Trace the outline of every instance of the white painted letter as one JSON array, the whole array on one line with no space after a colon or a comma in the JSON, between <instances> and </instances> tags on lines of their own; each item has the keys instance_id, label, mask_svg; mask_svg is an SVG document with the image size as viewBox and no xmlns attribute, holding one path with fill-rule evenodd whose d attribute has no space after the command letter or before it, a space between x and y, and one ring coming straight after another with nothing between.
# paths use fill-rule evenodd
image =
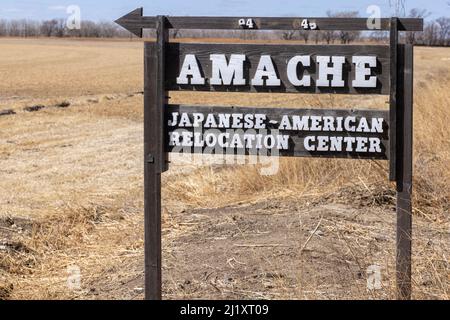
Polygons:
<instances>
[{"instance_id":1,"label":"white painted letter","mask_svg":"<svg viewBox=\"0 0 450 320\"><path fill-rule=\"evenodd\" d=\"M315 146L311 143L315 141L315 137L313 136L307 136L309 137L305 137L304 142L304 146L305 150L310 151L315 151Z\"/></svg>"},{"instance_id":2,"label":"white painted letter","mask_svg":"<svg viewBox=\"0 0 450 320\"><path fill-rule=\"evenodd\" d=\"M275 68L273 64L272 58L268 55L262 55L259 62L255 75L251 82L253 86L264 86L264 82L263 77L267 77L266 82L266 86L280 86L281 82L276 73Z\"/></svg>"},{"instance_id":3,"label":"white painted letter","mask_svg":"<svg viewBox=\"0 0 450 320\"><path fill-rule=\"evenodd\" d=\"M372 118L371 126L372 126L371 132L374 133L383 133L383 125L384 119L382 118Z\"/></svg>"},{"instance_id":4,"label":"white painted letter","mask_svg":"<svg viewBox=\"0 0 450 320\"><path fill-rule=\"evenodd\" d=\"M230 59L228 64L227 60L224 54L211 54L210 59L212 62L212 76L210 80L210 85L245 85L246 81L243 76L244 62L246 60L246 56L241 54L231 54Z\"/></svg>"},{"instance_id":5,"label":"white painted letter","mask_svg":"<svg viewBox=\"0 0 450 320\"><path fill-rule=\"evenodd\" d=\"M382 152L381 146L381 142L379 138L369 138L370 146L369 152L373 152L380 153Z\"/></svg>"},{"instance_id":6,"label":"white painted letter","mask_svg":"<svg viewBox=\"0 0 450 320\"><path fill-rule=\"evenodd\" d=\"M189 84L188 76L191 76L190 85L205 85L205 79L201 75L199 67L195 55L191 54L186 54L179 76L176 80L178 84Z\"/></svg>"},{"instance_id":7,"label":"white painted letter","mask_svg":"<svg viewBox=\"0 0 450 320\"><path fill-rule=\"evenodd\" d=\"M361 88L376 88L377 84L377 76L371 76L371 68L377 67L377 60L376 56L353 56L352 61L355 65L355 80L352 81L352 86L356 88L360 87ZM366 64L368 64L369 68L366 67ZM370 76L368 80L367 76Z\"/></svg>"},{"instance_id":8,"label":"white painted letter","mask_svg":"<svg viewBox=\"0 0 450 320\"><path fill-rule=\"evenodd\" d=\"M309 67L310 65L310 56L296 56L289 60L287 67L287 75L290 82L295 86L300 86L309 87L311 84L311 79L310 75L303 75L302 79L299 79L298 76L297 71L297 67L298 63L300 63L305 67Z\"/></svg>"},{"instance_id":9,"label":"white painted letter","mask_svg":"<svg viewBox=\"0 0 450 320\"><path fill-rule=\"evenodd\" d=\"M317 62L319 65L319 76L317 80L317 87L330 87L330 82L328 79L328 75L332 75L331 87L344 87L345 83L343 79L343 66L345 63L345 57L341 56L335 56L331 57L332 62L334 67L329 67L328 65L330 62L330 56L317 56Z\"/></svg>"}]
</instances>

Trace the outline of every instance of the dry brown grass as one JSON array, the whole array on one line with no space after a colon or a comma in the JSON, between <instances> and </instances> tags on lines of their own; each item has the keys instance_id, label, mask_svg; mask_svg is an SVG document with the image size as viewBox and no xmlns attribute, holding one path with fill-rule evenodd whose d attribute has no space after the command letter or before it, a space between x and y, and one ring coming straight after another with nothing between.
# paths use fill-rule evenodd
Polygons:
<instances>
[{"instance_id":1,"label":"dry brown grass","mask_svg":"<svg viewBox=\"0 0 450 320\"><path fill-rule=\"evenodd\" d=\"M50 299L73 298L142 298L140 290L133 290L142 286L142 96L137 92L142 91L142 43L53 40L1 40L0 47L0 109L13 108L18 114L0 117L0 298ZM255 284L259 289L246 288L247 280L241 279L233 285L216 278L212 286L195 278L196 291L178 281L175 270L180 268L181 249L191 240L200 240L206 227L223 225L240 231L242 243L250 243L263 226L246 231L222 209L230 207L247 214L247 206L259 206L264 198L275 204L251 212L263 212L291 219L294 211L299 220L315 213L324 217L321 228L335 240L314 238L308 246L324 255L335 254L336 261L350 259L357 270L371 263L370 246L361 243L374 237L382 230L391 238L393 217L388 215L393 202L393 185L387 182L387 167L385 162L311 159L281 159L279 173L273 176L260 176L257 166L203 166L173 164L170 172L164 175L163 200L164 207L163 226L167 297L208 297L221 292L219 297L268 298L343 298L339 289L343 282L335 277L329 287L324 287L319 266L301 255L299 260L273 256L272 250L251 249L249 257L257 264L261 261L260 272L265 274L292 264L299 271L290 277L285 275L265 277ZM449 49L416 48L414 183L414 280L415 298L449 298L450 269L448 261L449 217L450 141L449 118L450 86ZM377 97L205 93L173 92L171 102L177 103L296 107L300 106L386 108L386 97ZM388 278L393 279L393 241L376 253ZM82 271L83 290L74 292L67 289L67 266L78 265ZM347 210L355 207L358 216L368 210L372 219L378 215L388 217L375 226L345 219ZM361 279L351 279L363 285L348 293L349 298L368 297ZM394 282L388 280L388 290L372 298L394 298ZM47 108L31 113L23 111L23 107L41 103ZM301 238L293 246L295 253L302 249L306 239ZM339 211L343 220L328 218L329 212ZM193 208L212 210L208 219ZM69 109L55 107L64 100L71 102ZM322 207L326 204L341 204L345 207ZM285 211L277 209L277 205L289 204ZM314 229L318 222L311 218L310 230ZM294 227L292 235L300 233ZM268 234L277 234L269 229Z\"/></svg>"},{"instance_id":2,"label":"dry brown grass","mask_svg":"<svg viewBox=\"0 0 450 320\"><path fill-rule=\"evenodd\" d=\"M414 197L417 213L439 215L448 213L450 197L450 133L448 127L450 116L447 106L450 102L448 90L450 86L450 70L448 60L449 49L435 49L431 58L429 48L416 48L416 60L414 120ZM203 196L205 203L226 203L231 198L221 196L222 188L210 188L211 184L217 186L219 181L227 181L230 185L225 186L227 193L239 197L253 196L257 193L283 190L320 195L341 188L346 185L363 185L368 186L382 182L386 188L392 187L387 180L387 162L366 160L362 161L310 159L281 159L279 173L273 176L261 176L257 166L247 166L214 172L209 168L199 168L200 173L194 188L193 182L194 178L174 182L173 190L186 186L188 191L184 196L201 205ZM386 101L383 97L323 96L269 95L255 99L255 96L245 95L234 97L230 93L219 97L222 105L233 104L260 106L264 105L293 107L297 106L326 107L332 105L338 107L386 108ZM207 100L208 95L204 94L195 99L193 103ZM176 99L181 101L187 98L186 93L177 93ZM211 194L216 194L216 198L211 200Z\"/></svg>"}]
</instances>

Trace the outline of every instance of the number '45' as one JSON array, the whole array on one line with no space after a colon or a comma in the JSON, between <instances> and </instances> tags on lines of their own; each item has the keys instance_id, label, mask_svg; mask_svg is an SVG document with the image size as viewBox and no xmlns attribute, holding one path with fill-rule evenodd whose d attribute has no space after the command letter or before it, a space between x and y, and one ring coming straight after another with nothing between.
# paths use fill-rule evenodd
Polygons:
<instances>
[{"instance_id":1,"label":"number '45'","mask_svg":"<svg viewBox=\"0 0 450 320\"><path fill-rule=\"evenodd\" d=\"M303 19L302 24L301 22L301 27L302 25L303 29L308 30L308 29L313 30L317 29L317 24L313 22L309 22L308 19Z\"/></svg>"}]
</instances>

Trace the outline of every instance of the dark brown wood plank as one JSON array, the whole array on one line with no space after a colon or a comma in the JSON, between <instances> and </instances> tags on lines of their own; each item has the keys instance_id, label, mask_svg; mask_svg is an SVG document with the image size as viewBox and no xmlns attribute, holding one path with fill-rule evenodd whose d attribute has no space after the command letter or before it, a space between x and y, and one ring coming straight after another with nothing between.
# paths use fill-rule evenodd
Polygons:
<instances>
[{"instance_id":1,"label":"dark brown wood plank","mask_svg":"<svg viewBox=\"0 0 450 320\"><path fill-rule=\"evenodd\" d=\"M319 45L294 45L290 44L280 45L239 44L183 43L169 43L168 47L167 58L170 62L167 66L166 79L166 89L170 90L248 92L279 92L302 93L329 93L352 94L389 94L390 80L390 60L389 47L377 45L372 46L334 45L329 46ZM233 54L246 54L247 60L244 65L244 78L248 81L246 86L210 86L208 80L211 76L212 68L210 58L211 53L228 55ZM316 55L335 56L346 56L343 75L346 84L344 88L316 87L317 67L315 60ZM377 55L377 66L372 73L378 77L377 88L355 88L350 85L354 77L355 66L352 62L352 57L357 55L368 56ZM312 59L311 66L304 69L311 75L312 83L310 87L296 87L291 84L287 76L287 64L289 59L297 55L311 55ZM282 83L280 87L251 86L250 81L254 75L261 55L271 55L274 64ZM204 77L206 78L206 85L178 85L176 82L186 54L195 54Z\"/></svg>"},{"instance_id":2,"label":"dark brown wood plank","mask_svg":"<svg viewBox=\"0 0 450 320\"><path fill-rule=\"evenodd\" d=\"M252 19L255 25L254 29L259 30L289 30L296 29L300 30L302 21L306 20L317 25L317 30L334 30L357 31L370 30L367 25L367 18L329 18L307 17L216 17L198 17L169 17L170 27L178 29L243 29L239 25L238 21L242 18L247 19ZM421 31L423 28L423 22L419 19L405 18L400 21L401 31ZM390 23L389 19L383 18L381 21L381 30L389 30Z\"/></svg>"},{"instance_id":3,"label":"dark brown wood plank","mask_svg":"<svg viewBox=\"0 0 450 320\"><path fill-rule=\"evenodd\" d=\"M275 134L289 135L289 150L280 150L279 154L268 152L267 156L298 157L316 157L339 158L370 159L378 159L383 160L387 159L388 138L389 126L389 111L377 110L324 109L269 108L251 107L237 107L203 106L169 105L165 108L166 125L171 118L172 112L187 113L192 121L194 113L202 113L205 117L209 114L217 115L221 113L228 114L264 114L267 118L265 122L266 129L260 130L251 129L248 131L229 131L229 128L207 129L190 128L175 126L167 127L166 132L168 138L169 133L179 129L191 132L214 132L207 130L212 130L223 133L228 132L232 133L234 132L242 134L246 133ZM383 133L330 132L306 131L278 130L281 118L286 115L290 117L295 115L304 116L325 116L340 117L355 116L358 122L363 116L370 119L373 117L384 119L383 128ZM304 149L303 145L303 141L306 136L325 136L348 137L375 137L381 140L383 153L366 153L348 152L344 151L340 152L311 152ZM206 147L179 148L170 145L166 141L166 149L168 152L189 153L196 153L215 154L214 150L210 150ZM226 154L253 154L247 149L229 148L232 150L227 150Z\"/></svg>"},{"instance_id":4,"label":"dark brown wood plank","mask_svg":"<svg viewBox=\"0 0 450 320\"><path fill-rule=\"evenodd\" d=\"M167 94L164 89L164 78L165 72L164 67L165 47L168 36L168 32L165 26L165 17L161 16L157 18L157 42L152 44L146 43L145 47L144 92L144 144L145 168L144 172L145 180L144 184L145 238L145 299L150 300L161 300L161 294L161 173L166 169L166 165L163 139L164 125L163 107L167 102L166 98Z\"/></svg>"},{"instance_id":5,"label":"dark brown wood plank","mask_svg":"<svg viewBox=\"0 0 450 320\"><path fill-rule=\"evenodd\" d=\"M317 30L337 30L356 31L373 30L368 27L367 18L331 18L309 17L259 17L243 16L239 17L195 16L173 16L168 18L168 28L181 29L223 29L238 30L243 29L239 24L239 19L252 19L255 30L300 30L302 21L306 18L309 22L317 24ZM115 21L120 25L136 35L142 38L142 29L150 28L152 29L156 27L156 17L151 17L143 16L143 8L138 8ZM403 18L399 20L399 31L423 31L423 19L407 18ZM390 18L381 18L381 29L386 31L390 29Z\"/></svg>"},{"instance_id":6,"label":"dark brown wood plank","mask_svg":"<svg viewBox=\"0 0 450 320\"><path fill-rule=\"evenodd\" d=\"M399 55L398 68L404 72L401 72L398 80L400 85L398 98L397 127L398 134L397 139L397 202L397 290L397 298L401 300L407 300L411 299L412 287L411 281L412 247L412 209L413 157L412 153L413 151L413 45L403 45L399 47Z\"/></svg>"}]
</instances>

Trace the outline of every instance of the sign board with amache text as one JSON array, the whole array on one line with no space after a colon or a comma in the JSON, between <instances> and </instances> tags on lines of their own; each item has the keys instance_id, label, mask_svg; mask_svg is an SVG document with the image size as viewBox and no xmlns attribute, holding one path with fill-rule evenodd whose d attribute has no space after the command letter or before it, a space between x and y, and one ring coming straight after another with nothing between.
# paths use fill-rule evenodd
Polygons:
<instances>
[{"instance_id":1,"label":"sign board with amache text","mask_svg":"<svg viewBox=\"0 0 450 320\"><path fill-rule=\"evenodd\" d=\"M167 66L166 89L173 90L263 92L322 93L367 94L389 94L389 67L389 46L349 46L296 45L286 44L282 45L236 44L216 44L168 43L167 48L167 59L172 62Z\"/></svg>"}]
</instances>

